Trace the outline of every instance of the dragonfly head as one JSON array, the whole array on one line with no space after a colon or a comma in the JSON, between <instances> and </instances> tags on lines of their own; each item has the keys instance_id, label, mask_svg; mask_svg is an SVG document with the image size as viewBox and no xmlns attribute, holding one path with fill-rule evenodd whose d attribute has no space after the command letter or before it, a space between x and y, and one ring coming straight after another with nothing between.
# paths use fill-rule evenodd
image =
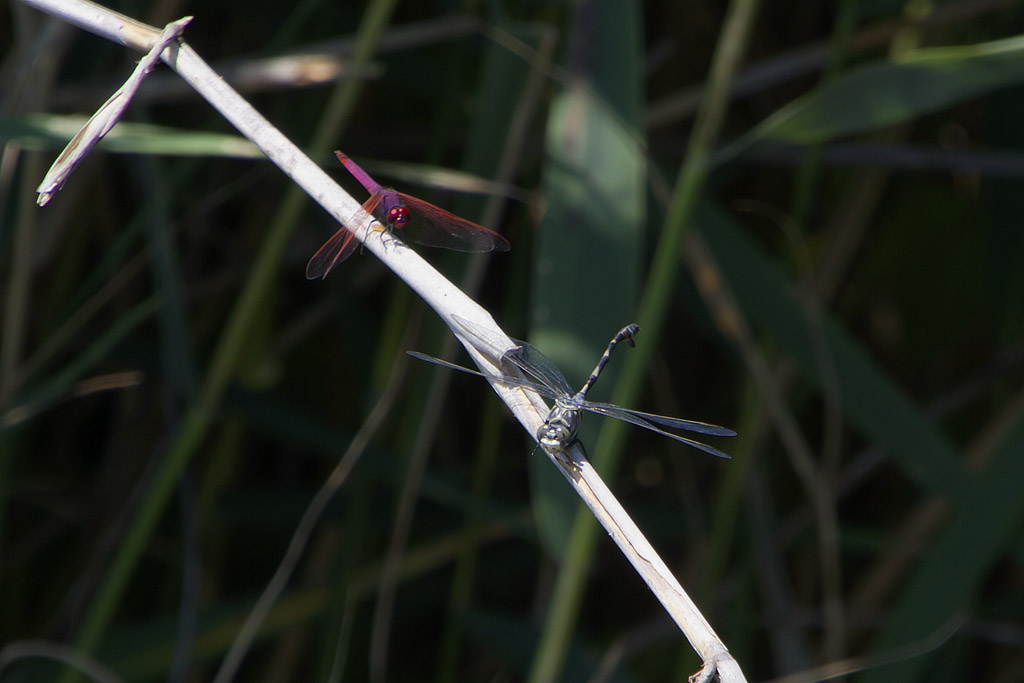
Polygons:
<instances>
[{"instance_id":1,"label":"dragonfly head","mask_svg":"<svg viewBox=\"0 0 1024 683\"><path fill-rule=\"evenodd\" d=\"M549 452L562 452L574 443L582 420L582 411L578 409L560 405L556 402L544 423L539 429L537 434L538 442L542 448Z\"/></svg>"},{"instance_id":2,"label":"dragonfly head","mask_svg":"<svg viewBox=\"0 0 1024 683\"><path fill-rule=\"evenodd\" d=\"M402 227L409 221L410 215L409 209L404 206L395 206L388 211L387 216L387 222L390 227Z\"/></svg>"}]
</instances>

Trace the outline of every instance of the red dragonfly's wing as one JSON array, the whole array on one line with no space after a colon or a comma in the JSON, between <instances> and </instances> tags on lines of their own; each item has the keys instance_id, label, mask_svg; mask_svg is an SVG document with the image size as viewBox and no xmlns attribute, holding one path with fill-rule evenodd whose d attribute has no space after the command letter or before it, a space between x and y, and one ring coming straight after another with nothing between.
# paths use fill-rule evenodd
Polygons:
<instances>
[{"instance_id":1,"label":"red dragonfly's wing","mask_svg":"<svg viewBox=\"0 0 1024 683\"><path fill-rule=\"evenodd\" d=\"M312 280L326 277L329 272L339 263L351 255L360 242L355 239L355 235L343 226L326 242L319 249L308 262L306 269L306 278Z\"/></svg>"},{"instance_id":2,"label":"red dragonfly's wing","mask_svg":"<svg viewBox=\"0 0 1024 683\"><path fill-rule=\"evenodd\" d=\"M410 220L401 231L409 241L428 246L444 248L455 251L474 252L509 251L510 245L504 237L480 225L450 213L425 201L403 193L396 193L410 212Z\"/></svg>"},{"instance_id":3,"label":"red dragonfly's wing","mask_svg":"<svg viewBox=\"0 0 1024 683\"><path fill-rule=\"evenodd\" d=\"M332 269L351 255L360 244L353 233L346 227L342 227L326 242L319 249L308 262L306 269L306 276L309 280L325 278ZM383 191L374 194L363 204L362 210L371 215L383 197Z\"/></svg>"}]
</instances>

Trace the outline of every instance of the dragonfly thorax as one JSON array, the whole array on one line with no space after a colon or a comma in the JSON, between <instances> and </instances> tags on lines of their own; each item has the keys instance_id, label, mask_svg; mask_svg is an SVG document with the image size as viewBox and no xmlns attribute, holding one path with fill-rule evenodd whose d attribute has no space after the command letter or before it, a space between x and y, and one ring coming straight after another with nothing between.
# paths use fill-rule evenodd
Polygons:
<instances>
[{"instance_id":1,"label":"dragonfly thorax","mask_svg":"<svg viewBox=\"0 0 1024 683\"><path fill-rule=\"evenodd\" d=\"M389 226L394 227L402 227L409 221L410 215L409 209L404 206L396 206L387 211L387 221Z\"/></svg>"},{"instance_id":2,"label":"dragonfly thorax","mask_svg":"<svg viewBox=\"0 0 1024 683\"><path fill-rule=\"evenodd\" d=\"M566 405L560 400L556 400L555 406L550 411L544 423L539 429L537 434L538 442L544 450L559 452L565 450L575 441L582 419L582 411L576 406Z\"/></svg>"}]
</instances>

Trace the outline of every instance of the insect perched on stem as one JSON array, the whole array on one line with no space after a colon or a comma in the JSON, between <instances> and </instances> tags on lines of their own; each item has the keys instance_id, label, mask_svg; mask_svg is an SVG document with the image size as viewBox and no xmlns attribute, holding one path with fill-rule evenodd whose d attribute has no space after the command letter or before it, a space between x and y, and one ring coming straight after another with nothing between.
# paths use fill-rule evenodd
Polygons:
<instances>
[{"instance_id":1,"label":"insect perched on stem","mask_svg":"<svg viewBox=\"0 0 1024 683\"><path fill-rule=\"evenodd\" d=\"M371 195L362 206L362 210L376 218L393 234L403 239L428 246L466 252L509 251L510 245L504 237L482 226L443 210L425 201L380 185L344 153L336 151L337 157L349 172ZM359 244L354 232L343 226L317 251L307 264L306 277L311 280L325 277L333 268L351 255Z\"/></svg>"},{"instance_id":2,"label":"insect perched on stem","mask_svg":"<svg viewBox=\"0 0 1024 683\"><path fill-rule=\"evenodd\" d=\"M612 404L586 400L586 395L596 382L616 346L624 340L632 347L639 325L629 324L613 337L593 372L580 390L575 392L555 365L532 346L522 341L514 340L518 346L502 353L497 343L488 341L494 335L474 323L456 316L456 322L476 337L475 341L492 350L494 357L500 359L502 365L521 371L525 378L506 372L497 381L505 385L521 387L553 400L554 404L536 435L539 445L553 455L557 455L573 445L578 439L577 435L584 410L627 422L683 443L715 456L725 458L730 457L716 448L696 440L667 431L663 428L693 432L713 436L731 437L737 435L733 430L704 422L686 420L637 411ZM441 366L495 380L493 376L417 352L409 351L409 355Z\"/></svg>"}]
</instances>

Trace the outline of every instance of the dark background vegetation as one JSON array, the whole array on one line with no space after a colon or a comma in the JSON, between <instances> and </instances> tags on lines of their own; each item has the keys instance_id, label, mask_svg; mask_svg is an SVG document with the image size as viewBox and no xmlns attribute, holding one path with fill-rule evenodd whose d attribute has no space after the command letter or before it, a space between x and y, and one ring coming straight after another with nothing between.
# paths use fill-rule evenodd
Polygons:
<instances>
[{"instance_id":1,"label":"dark background vegetation","mask_svg":"<svg viewBox=\"0 0 1024 683\"><path fill-rule=\"evenodd\" d=\"M513 243L512 253L483 257L420 249L443 273L468 286L510 334L530 340L580 383L615 330L645 314L637 350L621 350L612 371L646 352L634 394L603 378L594 397L626 396L631 407L729 425L738 431L725 462L633 429L620 450L593 417L583 439L590 453L609 451L608 480L753 681L846 661L861 680L1024 680L1024 544L1019 533L1024 505L1024 231L1021 223L1024 6L1009 1L764 3L730 46L745 55L734 80L711 72L728 8L718 2L310 2L119 3L114 9L155 26L194 13L185 37L218 70L301 50L353 68L358 79L279 83L245 92L254 105L360 198L365 196L329 153L341 148L383 180L500 230ZM304 510L383 396L389 410L326 511L238 673L238 680L518 680L539 669L539 652L564 663L556 680L589 680L600 670L616 680L684 680L700 661L608 539L599 533L592 554L571 547L569 491L483 382L460 375L439 393L433 367L407 362L406 349L439 354L448 335L430 311L370 255L354 256L322 282L303 279L304 262L337 227L267 161L224 154L231 127L161 67L125 119L156 126L90 156L45 210L34 206L34 188L68 136L62 117L92 113L129 73L137 54L10 2L1 20L4 155L0 167L0 634L4 658L73 643L128 681L210 679L281 558ZM423 185L437 167L510 182L513 199L439 192ZM53 680L58 665L31 655L3 669L3 680ZM716 89L725 94L722 114L698 115ZM660 250L669 250L669 279L652 278ZM393 594L382 570L390 548L395 569ZM651 314L641 304L661 295L665 305ZM687 160L695 185L677 182ZM677 245L663 236L687 228Z\"/></svg>"}]
</instances>

